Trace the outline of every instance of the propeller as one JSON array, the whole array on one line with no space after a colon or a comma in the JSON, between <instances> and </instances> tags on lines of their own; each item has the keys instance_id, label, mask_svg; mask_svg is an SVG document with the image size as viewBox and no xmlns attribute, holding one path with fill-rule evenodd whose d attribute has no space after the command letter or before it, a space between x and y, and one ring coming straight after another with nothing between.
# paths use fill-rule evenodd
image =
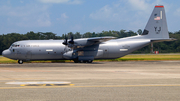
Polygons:
<instances>
[{"instance_id":1,"label":"propeller","mask_svg":"<svg viewBox=\"0 0 180 101\"><path fill-rule=\"evenodd\" d=\"M68 40L65 34L65 39L63 43L61 44L67 45L68 44L67 40Z\"/></svg>"},{"instance_id":2,"label":"propeller","mask_svg":"<svg viewBox=\"0 0 180 101\"><path fill-rule=\"evenodd\" d=\"M74 44L74 41L73 36L71 36L71 40L69 42L70 44Z\"/></svg>"},{"instance_id":3,"label":"propeller","mask_svg":"<svg viewBox=\"0 0 180 101\"><path fill-rule=\"evenodd\" d=\"M65 34L65 39L63 43L62 44L66 45L70 44L74 44L74 40L73 36L71 36L71 40L69 42L67 36Z\"/></svg>"}]
</instances>

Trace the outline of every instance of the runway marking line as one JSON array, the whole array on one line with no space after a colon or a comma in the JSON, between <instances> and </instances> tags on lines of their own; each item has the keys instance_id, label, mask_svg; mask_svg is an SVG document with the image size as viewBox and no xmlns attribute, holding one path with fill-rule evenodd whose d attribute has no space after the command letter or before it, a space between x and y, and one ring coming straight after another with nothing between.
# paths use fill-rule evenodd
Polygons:
<instances>
[{"instance_id":1,"label":"runway marking line","mask_svg":"<svg viewBox=\"0 0 180 101\"><path fill-rule=\"evenodd\" d=\"M111 87L113 88L114 87L120 87L118 88L125 87L179 87L180 85L180 84L159 84L155 85L157 84L152 85L154 84L142 85L107 85L93 86L74 86L74 84L70 84L70 86L29 86L15 87L0 87L0 89L27 89L32 88L30 89L37 88L105 88L108 87L106 88Z\"/></svg>"},{"instance_id":2,"label":"runway marking line","mask_svg":"<svg viewBox=\"0 0 180 101\"><path fill-rule=\"evenodd\" d=\"M66 85L70 86L74 86L74 84L22 84L19 86L68 86Z\"/></svg>"}]
</instances>

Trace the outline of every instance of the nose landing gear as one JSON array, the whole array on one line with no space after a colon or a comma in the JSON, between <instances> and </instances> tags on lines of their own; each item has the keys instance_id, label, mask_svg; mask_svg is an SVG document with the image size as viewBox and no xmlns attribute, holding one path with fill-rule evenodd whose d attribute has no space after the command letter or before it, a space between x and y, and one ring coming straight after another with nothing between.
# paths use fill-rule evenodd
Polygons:
<instances>
[{"instance_id":1,"label":"nose landing gear","mask_svg":"<svg viewBox=\"0 0 180 101\"><path fill-rule=\"evenodd\" d=\"M23 64L23 60L18 60L19 65L20 64Z\"/></svg>"}]
</instances>

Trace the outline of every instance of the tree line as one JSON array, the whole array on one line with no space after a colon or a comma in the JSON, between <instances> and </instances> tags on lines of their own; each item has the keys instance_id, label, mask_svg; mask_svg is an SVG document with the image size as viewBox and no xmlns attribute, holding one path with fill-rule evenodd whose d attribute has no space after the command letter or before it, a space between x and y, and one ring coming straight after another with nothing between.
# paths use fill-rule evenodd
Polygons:
<instances>
[{"instance_id":1,"label":"tree line","mask_svg":"<svg viewBox=\"0 0 180 101\"><path fill-rule=\"evenodd\" d=\"M38 32L36 33L32 31L25 33L27 34L12 33L4 34L0 35L0 53L1 55L2 51L9 48L11 44L17 41L26 40L45 40L52 39L56 40L65 39L66 36L70 38L72 35L75 39L80 38L98 37L109 36L113 36L119 38L127 37L132 36L134 36L138 34L140 35L142 34L142 30L140 29L136 32L130 30L128 31L124 30L116 31L103 31L99 33L92 32L87 32L83 34L79 34L81 33L79 32L74 33L70 32L66 34L62 34L61 36L56 35L55 33L49 32ZM169 42L165 41L167 42L154 43L153 49L160 52L161 53L176 53L180 52L180 31L175 31L177 32L169 32L170 37L173 38L178 39L175 41L171 41ZM149 50L151 49L150 45L147 46L132 53L148 53L152 52Z\"/></svg>"}]
</instances>

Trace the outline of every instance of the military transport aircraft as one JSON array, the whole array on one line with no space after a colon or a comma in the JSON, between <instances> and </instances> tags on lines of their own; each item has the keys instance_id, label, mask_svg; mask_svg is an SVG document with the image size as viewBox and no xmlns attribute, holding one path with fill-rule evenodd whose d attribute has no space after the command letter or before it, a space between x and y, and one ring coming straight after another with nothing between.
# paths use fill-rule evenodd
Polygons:
<instances>
[{"instance_id":1,"label":"military transport aircraft","mask_svg":"<svg viewBox=\"0 0 180 101\"><path fill-rule=\"evenodd\" d=\"M143 35L139 35L125 38L115 39L114 38L116 37L99 37L89 38L73 39L73 36L69 41L66 37L65 40L31 40L19 41L15 42L11 45L9 49L3 51L2 54L3 56L11 59L18 60L18 63L21 64L25 61L42 60L72 60L76 63L81 62L86 62L91 63L95 59L111 59L118 58L124 56L153 42L154 42L170 41L174 39L169 38L165 13L164 6L162 5L156 5L144 30L142 34Z\"/></svg>"}]
</instances>

